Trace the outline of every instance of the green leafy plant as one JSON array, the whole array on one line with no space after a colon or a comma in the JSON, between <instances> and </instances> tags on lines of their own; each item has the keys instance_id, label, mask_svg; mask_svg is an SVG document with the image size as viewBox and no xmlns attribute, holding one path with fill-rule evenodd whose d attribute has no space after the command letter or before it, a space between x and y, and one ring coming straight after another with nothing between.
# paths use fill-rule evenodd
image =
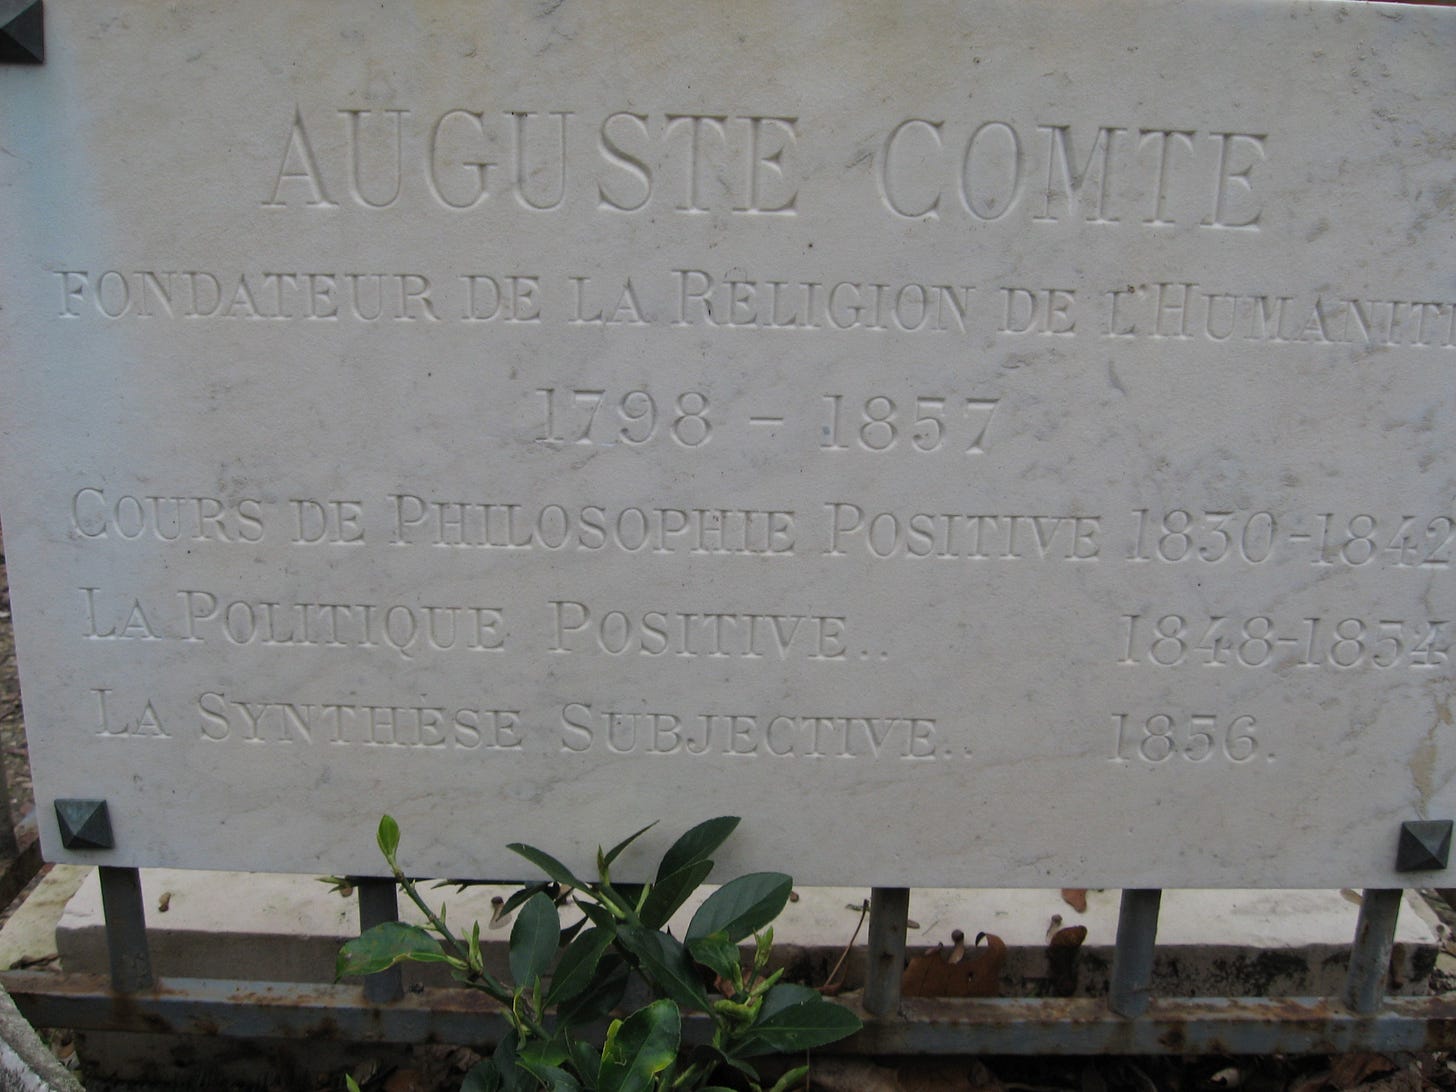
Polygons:
<instances>
[{"instance_id":1,"label":"green leafy plant","mask_svg":"<svg viewBox=\"0 0 1456 1092\"><path fill-rule=\"evenodd\" d=\"M373 927L344 945L337 962L337 976L374 974L404 961L446 963L457 980L497 1000L510 1029L487 1058L467 1073L461 1092L669 1092L722 1089L719 1078L763 1092L753 1059L770 1054L796 1053L842 1039L862 1026L856 1015L807 987L781 981L782 970L766 973L773 942L772 923L789 899L793 880L781 873L755 873L731 880L709 895L693 916L681 941L666 931L666 924L714 869L711 857L741 822L736 816L711 819L688 830L667 850L651 883L627 885L611 880L612 865L651 825L597 855L595 880L584 882L548 852L520 843L507 846L548 877L514 892L499 912L517 912L508 944L509 981L492 975L484 966L478 921L464 937L447 926L445 906L433 910L398 863L400 828L388 814L378 824L378 845L399 886L425 916L427 926L393 922ZM644 979L654 999L630 1014L599 1027L621 1005L634 975ZM683 1013L705 1013L712 1037L696 1047L683 1044ZM786 1072L768 1092L787 1092L805 1081L807 1065ZM582 919L563 929L558 906L570 904ZM738 945L750 937L756 941L746 967Z\"/></svg>"}]
</instances>

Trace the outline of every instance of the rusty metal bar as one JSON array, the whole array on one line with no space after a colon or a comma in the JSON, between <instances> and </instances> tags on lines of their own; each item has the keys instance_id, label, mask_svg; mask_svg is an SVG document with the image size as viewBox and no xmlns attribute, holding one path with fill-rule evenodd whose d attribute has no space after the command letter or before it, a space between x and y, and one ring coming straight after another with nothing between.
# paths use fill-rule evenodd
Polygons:
<instances>
[{"instance_id":1,"label":"rusty metal bar","mask_svg":"<svg viewBox=\"0 0 1456 1092\"><path fill-rule=\"evenodd\" d=\"M139 869L101 866L98 870L106 929L112 987L118 994L130 994L151 988L153 981Z\"/></svg>"},{"instance_id":2,"label":"rusty metal bar","mask_svg":"<svg viewBox=\"0 0 1456 1092\"><path fill-rule=\"evenodd\" d=\"M1157 928L1162 891L1158 889L1127 889L1122 892L1111 979L1107 1004L1113 1013L1126 1018L1140 1017L1148 1008L1151 998L1151 985Z\"/></svg>"},{"instance_id":3,"label":"rusty metal bar","mask_svg":"<svg viewBox=\"0 0 1456 1092\"><path fill-rule=\"evenodd\" d=\"M1398 916L1403 893L1400 889L1371 889L1364 892L1351 953L1349 968L1342 997L1346 1006L1355 1014L1369 1014L1378 1011L1385 995Z\"/></svg>"},{"instance_id":4,"label":"rusty metal bar","mask_svg":"<svg viewBox=\"0 0 1456 1092\"><path fill-rule=\"evenodd\" d=\"M895 1014L901 999L901 985L904 969L910 893L908 888L876 888L871 889L866 979L864 991L864 1006L870 1013L882 1016Z\"/></svg>"},{"instance_id":5,"label":"rusty metal bar","mask_svg":"<svg viewBox=\"0 0 1456 1092\"><path fill-rule=\"evenodd\" d=\"M1110 1012L1100 999L1000 999L980 1001L905 999L899 1021L873 1021L861 1034L825 1050L871 1054L1157 1055L1206 1054L1254 1055L1445 1050L1456 1037L1456 997L1391 997L1379 1013L1367 1016L1353 1014L1329 998L1232 998L1152 999L1144 1015L1132 1021Z\"/></svg>"},{"instance_id":6,"label":"rusty metal bar","mask_svg":"<svg viewBox=\"0 0 1456 1092\"><path fill-rule=\"evenodd\" d=\"M894 1018L866 1017L866 1029L848 1040L819 1049L823 1052L873 1054L1238 1054L1427 1051L1456 1049L1456 996L1391 997L1376 1015L1356 1015L1335 1001L1319 998L1239 998L1153 999L1143 1017L1131 1021L1111 1013L1100 999L905 999ZM478 991L429 988L383 1008L367 1004L361 986L160 978L154 988L123 997L111 992L104 977L20 971L0 973L0 980L32 1025L96 1030L370 1042L490 1044L508 1029L497 1005ZM703 1016L684 1018L684 1038L703 1042L712 1031ZM839 1000L854 1006L852 995Z\"/></svg>"},{"instance_id":7,"label":"rusty metal bar","mask_svg":"<svg viewBox=\"0 0 1456 1092\"><path fill-rule=\"evenodd\" d=\"M378 925L399 920L397 890L394 880L363 877L354 879L358 897L360 933ZM397 965L364 978L364 992L366 1000L374 1004L389 1004L403 996L402 968Z\"/></svg>"}]
</instances>

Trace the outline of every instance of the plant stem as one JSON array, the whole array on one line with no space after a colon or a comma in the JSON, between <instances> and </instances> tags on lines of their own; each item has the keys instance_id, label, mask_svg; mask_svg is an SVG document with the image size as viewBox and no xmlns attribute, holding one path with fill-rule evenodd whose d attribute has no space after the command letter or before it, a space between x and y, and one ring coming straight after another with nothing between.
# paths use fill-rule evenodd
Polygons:
<instances>
[{"instance_id":1,"label":"plant stem","mask_svg":"<svg viewBox=\"0 0 1456 1092\"><path fill-rule=\"evenodd\" d=\"M468 951L454 935L445 923L418 893L415 883L404 875L396 865L395 870L396 881L410 899L421 911L435 930L450 949L453 956L462 961L469 969L468 974L472 977L478 977L484 992L500 1003L510 1006L513 996L481 967L477 970L471 964Z\"/></svg>"}]
</instances>

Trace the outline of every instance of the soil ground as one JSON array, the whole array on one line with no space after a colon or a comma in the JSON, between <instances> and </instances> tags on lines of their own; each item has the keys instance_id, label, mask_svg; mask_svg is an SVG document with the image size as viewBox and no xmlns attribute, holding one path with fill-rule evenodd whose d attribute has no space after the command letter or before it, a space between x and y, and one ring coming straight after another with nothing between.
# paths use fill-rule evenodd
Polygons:
<instances>
[{"instance_id":1,"label":"soil ground","mask_svg":"<svg viewBox=\"0 0 1456 1092\"><path fill-rule=\"evenodd\" d=\"M25 739L12 627L9 594L4 561L3 532L0 532L0 746L3 750L3 761L5 780L8 787L11 814L17 821L33 807L33 798Z\"/></svg>"}]
</instances>

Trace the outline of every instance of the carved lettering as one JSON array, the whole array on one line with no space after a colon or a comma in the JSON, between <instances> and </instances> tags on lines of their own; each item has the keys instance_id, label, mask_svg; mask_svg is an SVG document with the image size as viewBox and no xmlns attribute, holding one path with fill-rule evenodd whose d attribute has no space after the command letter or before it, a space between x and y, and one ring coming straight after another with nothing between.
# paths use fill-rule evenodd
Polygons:
<instances>
[{"instance_id":1,"label":"carved lettering","mask_svg":"<svg viewBox=\"0 0 1456 1092\"><path fill-rule=\"evenodd\" d=\"M575 754L713 756L735 758L867 759L872 760L929 761L970 755L969 745L952 746L934 717L867 715L823 715L705 712L688 714L662 711L635 712L604 709L591 702L570 702L560 708L560 751Z\"/></svg>"}]
</instances>

